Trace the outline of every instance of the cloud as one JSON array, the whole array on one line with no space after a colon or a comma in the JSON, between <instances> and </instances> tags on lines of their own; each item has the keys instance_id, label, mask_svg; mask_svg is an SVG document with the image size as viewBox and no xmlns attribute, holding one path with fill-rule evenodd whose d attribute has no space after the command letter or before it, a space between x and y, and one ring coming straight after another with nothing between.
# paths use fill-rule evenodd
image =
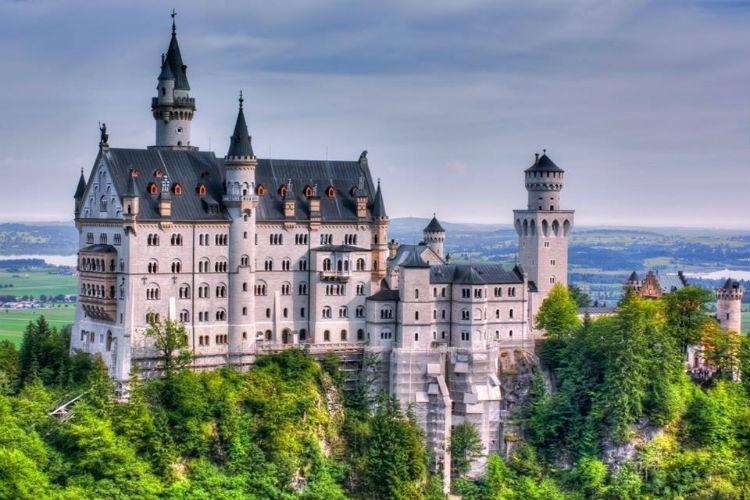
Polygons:
<instances>
[{"instance_id":1,"label":"cloud","mask_svg":"<svg viewBox=\"0 0 750 500\"><path fill-rule=\"evenodd\" d=\"M586 223L679 223L750 227L746 204L750 181L746 166L750 133L750 51L750 7L734 2L508 2L390 1L362 4L331 0L322 2L296 1L279 3L183 2L177 6L180 43L198 106L192 141L223 155L234 120L237 90L243 89L256 151L284 157L353 158L368 148L374 175L382 178L390 215L428 215L435 210L452 220L508 223L512 209L525 205L522 171L543 146L569 174L562 204L576 208L578 221ZM0 208L27 218L70 213L78 168L90 166L96 153L97 120L107 120L113 144L134 147L152 144L153 127L148 106L158 72L159 54L166 49L169 33L168 9L143 0L129 3L43 2L0 2L0 144L0 165L6 177Z\"/></svg>"}]
</instances>

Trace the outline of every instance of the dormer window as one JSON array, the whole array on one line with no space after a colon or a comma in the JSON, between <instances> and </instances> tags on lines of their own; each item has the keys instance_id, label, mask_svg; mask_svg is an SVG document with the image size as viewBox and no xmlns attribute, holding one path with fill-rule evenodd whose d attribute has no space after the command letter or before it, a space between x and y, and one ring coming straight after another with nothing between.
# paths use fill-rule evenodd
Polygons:
<instances>
[{"instance_id":1,"label":"dormer window","mask_svg":"<svg viewBox=\"0 0 750 500\"><path fill-rule=\"evenodd\" d=\"M351 191L350 191L352 196L356 196L358 189L358 187L356 186L352 186Z\"/></svg>"},{"instance_id":2,"label":"dormer window","mask_svg":"<svg viewBox=\"0 0 750 500\"><path fill-rule=\"evenodd\" d=\"M285 197L287 193L287 188L286 186L282 184L279 189L279 193L281 197Z\"/></svg>"},{"instance_id":3,"label":"dormer window","mask_svg":"<svg viewBox=\"0 0 750 500\"><path fill-rule=\"evenodd\" d=\"M334 187L329 185L327 189L326 190L326 195L330 198L336 197L335 196L335 191Z\"/></svg>"},{"instance_id":4,"label":"dormer window","mask_svg":"<svg viewBox=\"0 0 750 500\"><path fill-rule=\"evenodd\" d=\"M177 195L181 195L183 191L182 187L179 183L175 183L172 187L172 190L173 194Z\"/></svg>"},{"instance_id":5,"label":"dormer window","mask_svg":"<svg viewBox=\"0 0 750 500\"><path fill-rule=\"evenodd\" d=\"M153 183L149 183L148 188L147 187L149 193L153 196L154 196L158 194L158 187L156 184L152 182Z\"/></svg>"},{"instance_id":6,"label":"dormer window","mask_svg":"<svg viewBox=\"0 0 750 500\"><path fill-rule=\"evenodd\" d=\"M197 191L200 197L201 196L202 197L207 195L207 189L205 185L204 184L200 184L198 187Z\"/></svg>"},{"instance_id":7,"label":"dormer window","mask_svg":"<svg viewBox=\"0 0 750 500\"><path fill-rule=\"evenodd\" d=\"M304 189L304 195L309 198L313 196L313 189L310 185L306 185Z\"/></svg>"},{"instance_id":8,"label":"dormer window","mask_svg":"<svg viewBox=\"0 0 750 500\"><path fill-rule=\"evenodd\" d=\"M154 177L158 179L163 177L163 171L160 169L156 169L154 172Z\"/></svg>"},{"instance_id":9,"label":"dormer window","mask_svg":"<svg viewBox=\"0 0 750 500\"><path fill-rule=\"evenodd\" d=\"M261 196L263 196L265 193L265 189L263 185L262 184L258 184L258 185L256 188L256 195Z\"/></svg>"}]
</instances>

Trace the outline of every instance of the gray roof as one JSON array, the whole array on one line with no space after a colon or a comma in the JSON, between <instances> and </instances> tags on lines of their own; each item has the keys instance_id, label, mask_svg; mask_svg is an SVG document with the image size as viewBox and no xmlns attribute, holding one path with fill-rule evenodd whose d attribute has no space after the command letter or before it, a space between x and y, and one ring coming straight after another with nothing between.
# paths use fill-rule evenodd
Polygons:
<instances>
[{"instance_id":1,"label":"gray roof","mask_svg":"<svg viewBox=\"0 0 750 500\"><path fill-rule=\"evenodd\" d=\"M178 183L183 187L182 194L172 196L172 221L196 221L227 220L223 210L209 211L207 205L220 205L224 192L224 164L211 153L194 150L175 150L163 148L137 149L110 148L102 150L100 154L107 162L117 193L124 197L133 187L140 198L138 220L161 220L158 210L157 197L148 193L148 186L153 182L161 192L161 180L155 177L156 169L161 170L171 183ZM279 192L280 186L292 180L295 190L286 194L296 200L294 220L309 220L309 202L304 195L304 187L308 185L323 192L320 202L321 219L330 222L351 222L359 220L356 209L356 197L364 193L373 204L373 184L367 163L355 161L327 161L259 159L256 171L256 184L264 185L266 193L258 198L257 221L278 221L285 220L283 207L284 199ZM200 183L207 187L207 196L200 197L197 191ZM138 175L129 187L130 169L137 169ZM335 196L328 197L325 192L329 185L335 188ZM363 188L355 193L352 188L361 183Z\"/></svg>"},{"instance_id":2,"label":"gray roof","mask_svg":"<svg viewBox=\"0 0 750 500\"><path fill-rule=\"evenodd\" d=\"M731 290L735 289L735 290L740 288L740 283L737 281L730 278L728 278L722 287L725 290Z\"/></svg>"},{"instance_id":3,"label":"gray roof","mask_svg":"<svg viewBox=\"0 0 750 500\"><path fill-rule=\"evenodd\" d=\"M630 281L634 282L639 280L638 276L635 270L630 275L628 279L628 281Z\"/></svg>"},{"instance_id":4,"label":"gray roof","mask_svg":"<svg viewBox=\"0 0 750 500\"><path fill-rule=\"evenodd\" d=\"M557 166L545 153L538 157L535 161L533 165L526 169L526 172L538 171L547 172L547 171L554 172L563 172L564 170Z\"/></svg>"},{"instance_id":5,"label":"gray roof","mask_svg":"<svg viewBox=\"0 0 750 500\"><path fill-rule=\"evenodd\" d=\"M685 284L680 277L676 274L657 274L657 279L661 287L662 293L666 294L684 288Z\"/></svg>"},{"instance_id":6,"label":"gray roof","mask_svg":"<svg viewBox=\"0 0 750 500\"><path fill-rule=\"evenodd\" d=\"M161 68L161 72L158 78L158 80L162 81L167 80L174 80L175 78L173 73L169 64L167 64L166 59L163 59Z\"/></svg>"},{"instance_id":7,"label":"gray roof","mask_svg":"<svg viewBox=\"0 0 750 500\"><path fill-rule=\"evenodd\" d=\"M438 221L434 215L432 219L429 223L426 227L425 226L424 232L445 232L444 228L440 225L439 221Z\"/></svg>"},{"instance_id":8,"label":"gray roof","mask_svg":"<svg viewBox=\"0 0 750 500\"><path fill-rule=\"evenodd\" d=\"M373 217L378 218L383 218L387 217L380 185L380 182L378 181L376 194L372 204L372 213Z\"/></svg>"},{"instance_id":9,"label":"gray roof","mask_svg":"<svg viewBox=\"0 0 750 500\"><path fill-rule=\"evenodd\" d=\"M204 220L226 220L226 215L220 211L216 213L210 213L206 208L206 201L222 199L224 175L222 168L212 152L201 152L193 150L172 150L163 148L141 149L126 149L113 148L103 150L101 154L106 160L117 192L123 195L127 192L131 169L136 169L138 175L133 179L134 187L140 198L138 220L161 220L158 209L158 196L152 196L147 189L152 182L157 185L157 193L161 192L161 180L154 176L158 168L173 183L179 183L183 189L182 194L172 197L172 220L181 221ZM209 196L201 198L197 191L200 184L205 184Z\"/></svg>"},{"instance_id":10,"label":"gray roof","mask_svg":"<svg viewBox=\"0 0 750 500\"><path fill-rule=\"evenodd\" d=\"M175 78L175 89L180 90L191 90L187 79L186 72L187 66L183 63L177 39L175 26L173 21L171 40L166 56L166 62L169 66L171 71Z\"/></svg>"},{"instance_id":11,"label":"gray roof","mask_svg":"<svg viewBox=\"0 0 750 500\"><path fill-rule=\"evenodd\" d=\"M374 294L367 298L367 300L376 301L399 301L399 290L391 290L387 288L382 288Z\"/></svg>"},{"instance_id":12,"label":"gray roof","mask_svg":"<svg viewBox=\"0 0 750 500\"><path fill-rule=\"evenodd\" d=\"M294 220L307 220L309 216L309 203L304 194L305 186L316 187L320 197L320 212L323 220L344 222L357 221L356 198L364 193L370 201L371 211L374 218L373 184L367 162L351 161L259 159L256 171L256 184L262 184L265 188L265 194L259 197L259 204L257 210L257 219L268 221L285 220L283 206L284 200L279 191L280 186L286 185L291 178L295 190L290 196L296 201ZM364 180L363 191L353 192L352 188L359 185L360 177ZM327 197L326 192L328 186L333 186L336 194L332 197Z\"/></svg>"},{"instance_id":13,"label":"gray roof","mask_svg":"<svg viewBox=\"0 0 750 500\"><path fill-rule=\"evenodd\" d=\"M77 188L75 192L74 197L76 200L81 199L84 195L85 194L86 182L85 177L83 173L83 169L82 168Z\"/></svg>"},{"instance_id":14,"label":"gray roof","mask_svg":"<svg viewBox=\"0 0 750 500\"><path fill-rule=\"evenodd\" d=\"M251 141L245 119L243 108L243 100L242 95L240 95L239 102L239 109L233 134L230 139L230 144L227 157L254 156Z\"/></svg>"},{"instance_id":15,"label":"gray roof","mask_svg":"<svg viewBox=\"0 0 750 500\"><path fill-rule=\"evenodd\" d=\"M430 282L436 284L448 284L452 283L463 284L523 284L523 276L521 270L516 266L509 270L503 264L445 264L441 265L431 266L430 271Z\"/></svg>"},{"instance_id":16,"label":"gray roof","mask_svg":"<svg viewBox=\"0 0 750 500\"><path fill-rule=\"evenodd\" d=\"M413 246L410 252L407 253L405 259L401 262L400 266L406 268L425 268L430 267L428 263L424 261L421 257L421 251L419 246Z\"/></svg>"},{"instance_id":17,"label":"gray roof","mask_svg":"<svg viewBox=\"0 0 750 500\"><path fill-rule=\"evenodd\" d=\"M418 255L422 255L424 251L429 249L423 241L417 244L402 244L398 245L395 256L391 259L387 259L387 266L389 269L403 265L411 256L412 253L416 251Z\"/></svg>"}]
</instances>

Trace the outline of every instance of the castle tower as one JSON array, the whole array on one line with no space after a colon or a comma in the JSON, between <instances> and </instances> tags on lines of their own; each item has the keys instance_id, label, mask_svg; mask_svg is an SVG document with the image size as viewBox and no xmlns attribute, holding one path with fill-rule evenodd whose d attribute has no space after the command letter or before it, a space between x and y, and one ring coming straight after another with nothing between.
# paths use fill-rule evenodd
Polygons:
<instances>
[{"instance_id":1,"label":"castle tower","mask_svg":"<svg viewBox=\"0 0 750 500\"><path fill-rule=\"evenodd\" d=\"M229 233L229 348L231 364L242 366L252 363L255 344L255 334L254 321L255 313L253 292L255 284L255 256L256 208L258 201L254 191L257 161L252 149L251 138L248 133L243 107L244 100L240 92L238 113L234 130L225 160L226 178L226 193L222 199L231 219Z\"/></svg>"},{"instance_id":2,"label":"castle tower","mask_svg":"<svg viewBox=\"0 0 750 500\"><path fill-rule=\"evenodd\" d=\"M162 55L161 71L158 79L157 96L152 99L151 107L156 126L156 147L183 148L191 148L191 123L195 110L195 100L189 94L190 88L186 74L187 66L183 63L176 35L175 12L172 12L172 32L170 44L166 55Z\"/></svg>"},{"instance_id":3,"label":"castle tower","mask_svg":"<svg viewBox=\"0 0 750 500\"><path fill-rule=\"evenodd\" d=\"M444 251L445 231L436 218L434 213L433 217L429 224L423 229L423 238L426 245L436 254L442 259L444 259Z\"/></svg>"},{"instance_id":4,"label":"castle tower","mask_svg":"<svg viewBox=\"0 0 750 500\"><path fill-rule=\"evenodd\" d=\"M372 247L372 258L373 262L372 279L373 283L378 283L385 278L387 271L387 267L386 260L388 256L388 246L387 231L389 219L386 213L379 180L371 211L375 226L374 231Z\"/></svg>"},{"instance_id":5,"label":"castle tower","mask_svg":"<svg viewBox=\"0 0 750 500\"><path fill-rule=\"evenodd\" d=\"M730 278L726 280L724 285L716 290L717 306L717 312L716 317L723 329L740 333L741 331L741 303L744 291L738 282Z\"/></svg>"},{"instance_id":6,"label":"castle tower","mask_svg":"<svg viewBox=\"0 0 750 500\"><path fill-rule=\"evenodd\" d=\"M569 235L574 223L574 210L560 210L560 193L564 184L564 170L557 166L546 154L546 149L541 156L536 153L534 163L525 172L525 185L528 192L527 210L514 210L514 223L519 239L519 263L538 292L530 302L530 309L532 325L537 310L553 286L557 283L567 284Z\"/></svg>"}]
</instances>

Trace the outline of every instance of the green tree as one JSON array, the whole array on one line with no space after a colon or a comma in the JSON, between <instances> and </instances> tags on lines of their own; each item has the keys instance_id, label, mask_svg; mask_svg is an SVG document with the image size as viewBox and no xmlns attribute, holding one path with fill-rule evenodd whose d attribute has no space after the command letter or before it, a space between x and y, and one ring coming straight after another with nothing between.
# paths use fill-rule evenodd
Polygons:
<instances>
[{"instance_id":1,"label":"green tree","mask_svg":"<svg viewBox=\"0 0 750 500\"><path fill-rule=\"evenodd\" d=\"M152 339L154 347L159 353L159 358L166 378L170 378L175 372L181 370L189 365L192 359L192 355L188 348L187 334L184 325L168 319L163 323L159 321L153 320L149 323L149 326L145 332L145 336Z\"/></svg>"},{"instance_id":2,"label":"green tree","mask_svg":"<svg viewBox=\"0 0 750 500\"><path fill-rule=\"evenodd\" d=\"M546 331L547 336L554 339L572 335L577 330L580 325L580 320L578 317L578 307L573 297L569 291L563 284L555 284L542 304L536 316L536 328Z\"/></svg>"},{"instance_id":3,"label":"green tree","mask_svg":"<svg viewBox=\"0 0 750 500\"><path fill-rule=\"evenodd\" d=\"M0 393L4 394L8 394L15 390L19 380L20 364L18 351L13 343L7 340L2 340L0 343Z\"/></svg>"},{"instance_id":4,"label":"green tree","mask_svg":"<svg viewBox=\"0 0 750 500\"><path fill-rule=\"evenodd\" d=\"M585 308L590 306L590 298L588 294L584 292L581 288L576 285L569 285L568 289L572 297L576 303L579 308Z\"/></svg>"},{"instance_id":5,"label":"green tree","mask_svg":"<svg viewBox=\"0 0 750 500\"><path fill-rule=\"evenodd\" d=\"M450 443L452 473L455 477L459 477L468 473L472 464L475 460L483 455L484 449L479 433L475 425L468 421L464 421L453 427L451 434Z\"/></svg>"}]
</instances>

